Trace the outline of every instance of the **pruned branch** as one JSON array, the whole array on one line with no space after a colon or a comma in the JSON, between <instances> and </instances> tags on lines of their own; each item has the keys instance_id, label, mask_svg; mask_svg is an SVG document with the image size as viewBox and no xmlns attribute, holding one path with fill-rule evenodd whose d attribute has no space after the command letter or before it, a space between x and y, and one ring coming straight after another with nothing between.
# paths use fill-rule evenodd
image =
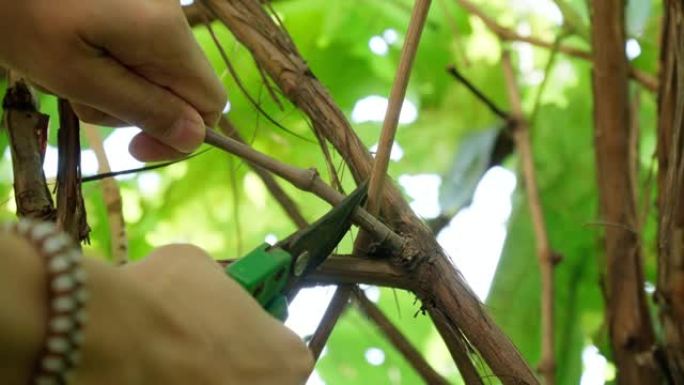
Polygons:
<instances>
[{"instance_id":1,"label":"pruned branch","mask_svg":"<svg viewBox=\"0 0 684 385\"><path fill-rule=\"evenodd\" d=\"M221 135L208 129L206 139L208 144L244 159L277 175L291 183L301 190L311 192L333 205L338 205L345 197L322 181L315 169L304 170L278 161L266 155L255 150L247 145L230 138ZM378 242L387 246L396 252L400 253L404 250L405 242L402 238L362 208L357 208L353 217L354 222L373 235Z\"/></svg>"},{"instance_id":2,"label":"pruned branch","mask_svg":"<svg viewBox=\"0 0 684 385\"><path fill-rule=\"evenodd\" d=\"M11 152L14 180L14 190L18 216L53 222L56 218L56 212L43 170L43 159L47 142L48 116L39 112L30 89L23 79L15 76L10 71L9 86L3 101L4 116L3 121L8 134Z\"/></svg>"},{"instance_id":3,"label":"pruned branch","mask_svg":"<svg viewBox=\"0 0 684 385\"><path fill-rule=\"evenodd\" d=\"M80 157L81 153L80 138L80 124L78 118L67 100L60 98L58 102L60 121L60 127L58 133L58 148L57 199L57 222L65 232L71 236L75 243L88 242L90 230L87 221L86 212L81 189L81 180Z\"/></svg>"},{"instance_id":4,"label":"pruned branch","mask_svg":"<svg viewBox=\"0 0 684 385\"><path fill-rule=\"evenodd\" d=\"M289 217L295 224L300 229L307 227L308 223L303 216L297 205L287 194L269 172L265 169L251 162L247 162L251 169L257 174L271 194L276 200ZM222 116L219 122L219 127L225 135L241 143L246 145L246 143L232 123L227 117Z\"/></svg>"}]
</instances>

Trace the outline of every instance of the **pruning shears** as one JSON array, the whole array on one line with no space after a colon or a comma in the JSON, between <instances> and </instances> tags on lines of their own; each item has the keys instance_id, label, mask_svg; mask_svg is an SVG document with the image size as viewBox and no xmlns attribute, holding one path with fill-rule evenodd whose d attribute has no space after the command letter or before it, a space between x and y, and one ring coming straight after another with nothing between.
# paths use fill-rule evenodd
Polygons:
<instances>
[{"instance_id":1,"label":"pruning shears","mask_svg":"<svg viewBox=\"0 0 684 385\"><path fill-rule=\"evenodd\" d=\"M234 279L254 297L271 315L283 321L287 318L287 292L293 288L297 281L318 267L335 249L351 226L351 217L355 210L364 202L367 192L365 183L359 187L339 204L316 222L306 228L296 232L274 245L262 244L240 259L225 268L226 273Z\"/></svg>"}]
</instances>

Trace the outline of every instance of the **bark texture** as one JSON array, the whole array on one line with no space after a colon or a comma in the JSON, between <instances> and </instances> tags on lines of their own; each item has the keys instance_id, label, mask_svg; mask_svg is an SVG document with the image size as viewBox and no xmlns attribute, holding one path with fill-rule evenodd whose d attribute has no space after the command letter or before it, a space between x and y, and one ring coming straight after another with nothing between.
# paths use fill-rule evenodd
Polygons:
<instances>
[{"instance_id":1,"label":"bark texture","mask_svg":"<svg viewBox=\"0 0 684 385\"><path fill-rule=\"evenodd\" d=\"M80 158L81 151L80 140L80 122L66 99L59 99L60 128L58 134L58 153L57 198L57 221L60 227L74 240L75 244L79 244L84 241L88 242L90 229L87 223L86 213L81 190L81 181Z\"/></svg>"},{"instance_id":2,"label":"bark texture","mask_svg":"<svg viewBox=\"0 0 684 385\"><path fill-rule=\"evenodd\" d=\"M639 242L636 200L631 172L630 127L629 96L628 80L629 68L625 53L624 12L624 0L591 1L592 40L594 60L593 77L595 136L595 143L601 219L605 224L604 245L605 251L604 294L607 305L606 314L617 373L617 383L621 385L635 385L660 384L659 371L653 359L654 335L646 303L641 249Z\"/></svg>"},{"instance_id":3,"label":"bark texture","mask_svg":"<svg viewBox=\"0 0 684 385\"><path fill-rule=\"evenodd\" d=\"M428 228L415 216L397 190L390 183L386 183L382 200L382 212L390 225L411 241L400 255L393 255L393 262L405 271L410 278L416 282L416 294L421 298L424 309L433 314L433 319L447 323L446 327L438 328L446 340L462 339L461 332L482 357L495 374L505 384L538 384L537 379L512 343L493 322L454 266L441 249ZM315 77L297 51L291 40L257 2L245 0L202 0L214 15L229 27L233 33L251 52L259 64L264 69L290 100L309 116L315 129L331 142L346 161L355 179L360 182L368 178L372 165L372 158L326 90Z\"/></svg>"},{"instance_id":4,"label":"bark texture","mask_svg":"<svg viewBox=\"0 0 684 385\"><path fill-rule=\"evenodd\" d=\"M48 121L48 116L39 112L30 89L23 80L10 77L10 84L3 101L4 115L4 125L8 132L10 143L13 169L15 198L18 216L47 221L55 221L56 213L51 195L48 189L42 166L47 137Z\"/></svg>"},{"instance_id":5,"label":"bark texture","mask_svg":"<svg viewBox=\"0 0 684 385\"><path fill-rule=\"evenodd\" d=\"M667 0L665 4L661 61L661 86L659 94L658 150L659 172L658 184L659 190L659 230L658 247L659 253L657 299L664 332L664 349L670 382L679 385L684 384L684 205L682 201L682 190L684 186L684 143L683 139L684 129L683 115L684 111L684 28L684 6L680 0Z\"/></svg>"}]
</instances>

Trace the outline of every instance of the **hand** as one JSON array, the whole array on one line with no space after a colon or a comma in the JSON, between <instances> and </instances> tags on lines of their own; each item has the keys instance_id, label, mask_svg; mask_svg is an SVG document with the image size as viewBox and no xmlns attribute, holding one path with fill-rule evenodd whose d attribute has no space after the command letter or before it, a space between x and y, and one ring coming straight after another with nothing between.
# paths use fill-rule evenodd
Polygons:
<instances>
[{"instance_id":1,"label":"hand","mask_svg":"<svg viewBox=\"0 0 684 385\"><path fill-rule=\"evenodd\" d=\"M129 149L134 156L145 161L176 158L197 148L204 139L205 125L214 126L227 102L225 92L193 37L177 0L62 0L58 2L51 0L0 0L0 35L8 37L0 45L0 64L19 72L40 87L70 100L80 118L91 123L109 125L133 125L141 127L143 132L133 139Z\"/></svg>"},{"instance_id":2,"label":"hand","mask_svg":"<svg viewBox=\"0 0 684 385\"><path fill-rule=\"evenodd\" d=\"M221 268L202 251L192 246L176 245L159 248L143 261L119 269L128 288L110 298L97 301L93 298L91 312L92 322L86 332L86 346L83 352L84 361L75 374L73 385L99 384L155 385L159 384L176 385L195 384L218 385L239 384L262 385L299 385L304 384L313 367L311 355L299 338L268 314L234 281L226 277ZM126 299L128 289L133 289L136 296Z\"/></svg>"}]
</instances>

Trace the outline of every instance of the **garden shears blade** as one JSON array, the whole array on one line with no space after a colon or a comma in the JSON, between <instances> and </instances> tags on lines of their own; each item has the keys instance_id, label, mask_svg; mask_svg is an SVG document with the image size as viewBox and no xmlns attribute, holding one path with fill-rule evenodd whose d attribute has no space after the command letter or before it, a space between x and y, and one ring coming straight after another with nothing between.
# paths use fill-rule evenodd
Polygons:
<instances>
[{"instance_id":1,"label":"garden shears blade","mask_svg":"<svg viewBox=\"0 0 684 385\"><path fill-rule=\"evenodd\" d=\"M226 267L226 273L240 284L273 316L284 321L287 317L287 299L285 291L293 286L298 280L318 267L335 249L352 225L351 219L354 212L365 200L368 186L364 183L324 216L308 227L294 233L282 241L272 246L267 243L261 245L237 261Z\"/></svg>"}]
</instances>

